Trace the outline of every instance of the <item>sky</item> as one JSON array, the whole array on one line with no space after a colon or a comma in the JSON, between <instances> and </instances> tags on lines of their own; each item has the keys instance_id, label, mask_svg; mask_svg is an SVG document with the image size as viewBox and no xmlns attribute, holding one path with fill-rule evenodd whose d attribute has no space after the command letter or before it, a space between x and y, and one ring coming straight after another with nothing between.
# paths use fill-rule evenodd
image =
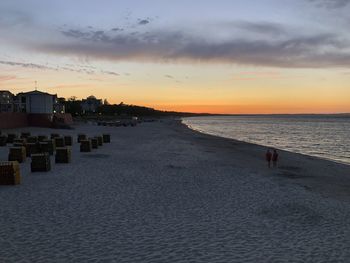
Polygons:
<instances>
[{"instance_id":1,"label":"sky","mask_svg":"<svg viewBox=\"0 0 350 263\"><path fill-rule=\"evenodd\" d=\"M268 113L339 113L350 112L350 18L350 0L224 0L210 1L130 0L126 1L110 0L51 0L0 0L0 90L9 90L14 93L33 90L37 80L37 89L68 98L74 96L81 98L93 95L111 102L150 106L158 109L194 112L245 114Z\"/></svg>"}]
</instances>

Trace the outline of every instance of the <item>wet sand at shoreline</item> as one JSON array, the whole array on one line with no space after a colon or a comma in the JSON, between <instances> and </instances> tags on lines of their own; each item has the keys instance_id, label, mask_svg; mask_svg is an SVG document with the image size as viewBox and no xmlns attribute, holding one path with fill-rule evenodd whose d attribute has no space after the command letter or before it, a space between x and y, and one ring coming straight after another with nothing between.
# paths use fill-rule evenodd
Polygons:
<instances>
[{"instance_id":1,"label":"wet sand at shoreline","mask_svg":"<svg viewBox=\"0 0 350 263\"><path fill-rule=\"evenodd\" d=\"M267 147L235 140L223 138L215 136L203 134L190 129L185 124L181 124L178 128L188 135L192 134L198 140L202 140L202 145L211 148L220 148L222 151L215 151L219 154L223 154L223 158L229 154L235 154L235 158L231 161L244 168L248 168L267 176L272 176L275 178L288 179L287 181L304 187L309 190L312 190L326 196L342 199L350 200L350 165L340 163L316 157L279 150L278 149L279 157L278 168L268 168L264 157Z\"/></svg>"}]
</instances>

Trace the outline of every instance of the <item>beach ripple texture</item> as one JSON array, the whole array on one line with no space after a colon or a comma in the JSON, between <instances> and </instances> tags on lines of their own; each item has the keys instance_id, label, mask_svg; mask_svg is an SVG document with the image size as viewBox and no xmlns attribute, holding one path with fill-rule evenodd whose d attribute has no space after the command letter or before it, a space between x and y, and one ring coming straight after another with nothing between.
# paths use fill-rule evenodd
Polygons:
<instances>
[{"instance_id":1,"label":"beach ripple texture","mask_svg":"<svg viewBox=\"0 0 350 263\"><path fill-rule=\"evenodd\" d=\"M112 142L91 153L80 153L78 144L73 145L72 164L56 164L49 173L30 173L29 161L21 165L23 181L19 187L0 187L0 262L79 262L178 263L277 262L349 262L350 254L350 209L348 203L322 197L299 186L283 181L277 176L264 176L244 167L239 166L231 154L226 155L217 148L204 147L201 142L208 139L177 131L171 124L147 123L135 128L120 128L89 126L78 127L72 131L57 131L66 134L86 133L90 136L100 133L112 133ZM7 148L0 148L0 156L3 160L7 155ZM39 134L51 131L33 128L30 132Z\"/></svg>"}]
</instances>

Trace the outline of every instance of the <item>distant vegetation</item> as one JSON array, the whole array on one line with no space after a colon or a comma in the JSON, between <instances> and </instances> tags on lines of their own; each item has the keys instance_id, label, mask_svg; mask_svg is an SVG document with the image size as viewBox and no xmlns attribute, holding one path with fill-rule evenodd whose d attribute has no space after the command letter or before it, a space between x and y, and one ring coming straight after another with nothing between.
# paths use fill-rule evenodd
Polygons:
<instances>
[{"instance_id":1,"label":"distant vegetation","mask_svg":"<svg viewBox=\"0 0 350 263\"><path fill-rule=\"evenodd\" d=\"M72 116L94 116L98 115L107 116L131 116L146 117L150 116L155 117L178 116L193 116L210 115L206 113L199 114L184 112L166 111L162 111L158 110L148 107L134 105L130 105L122 103L118 104L110 104L105 100L103 105L97 108L97 112L88 112L84 113L81 105L82 101L75 98L77 97L72 97L66 100L66 99L61 98L60 101L65 107L66 112L72 114Z\"/></svg>"}]
</instances>

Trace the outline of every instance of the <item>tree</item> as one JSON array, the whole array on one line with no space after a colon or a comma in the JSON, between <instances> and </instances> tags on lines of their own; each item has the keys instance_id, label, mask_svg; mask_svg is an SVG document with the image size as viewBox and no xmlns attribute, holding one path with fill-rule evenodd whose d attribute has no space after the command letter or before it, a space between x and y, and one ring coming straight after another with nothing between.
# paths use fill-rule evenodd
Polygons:
<instances>
[{"instance_id":1,"label":"tree","mask_svg":"<svg viewBox=\"0 0 350 263\"><path fill-rule=\"evenodd\" d=\"M66 112L72 114L73 116L80 115L82 112L81 101L76 99L78 98L74 96L72 96L64 103L66 111Z\"/></svg>"}]
</instances>

